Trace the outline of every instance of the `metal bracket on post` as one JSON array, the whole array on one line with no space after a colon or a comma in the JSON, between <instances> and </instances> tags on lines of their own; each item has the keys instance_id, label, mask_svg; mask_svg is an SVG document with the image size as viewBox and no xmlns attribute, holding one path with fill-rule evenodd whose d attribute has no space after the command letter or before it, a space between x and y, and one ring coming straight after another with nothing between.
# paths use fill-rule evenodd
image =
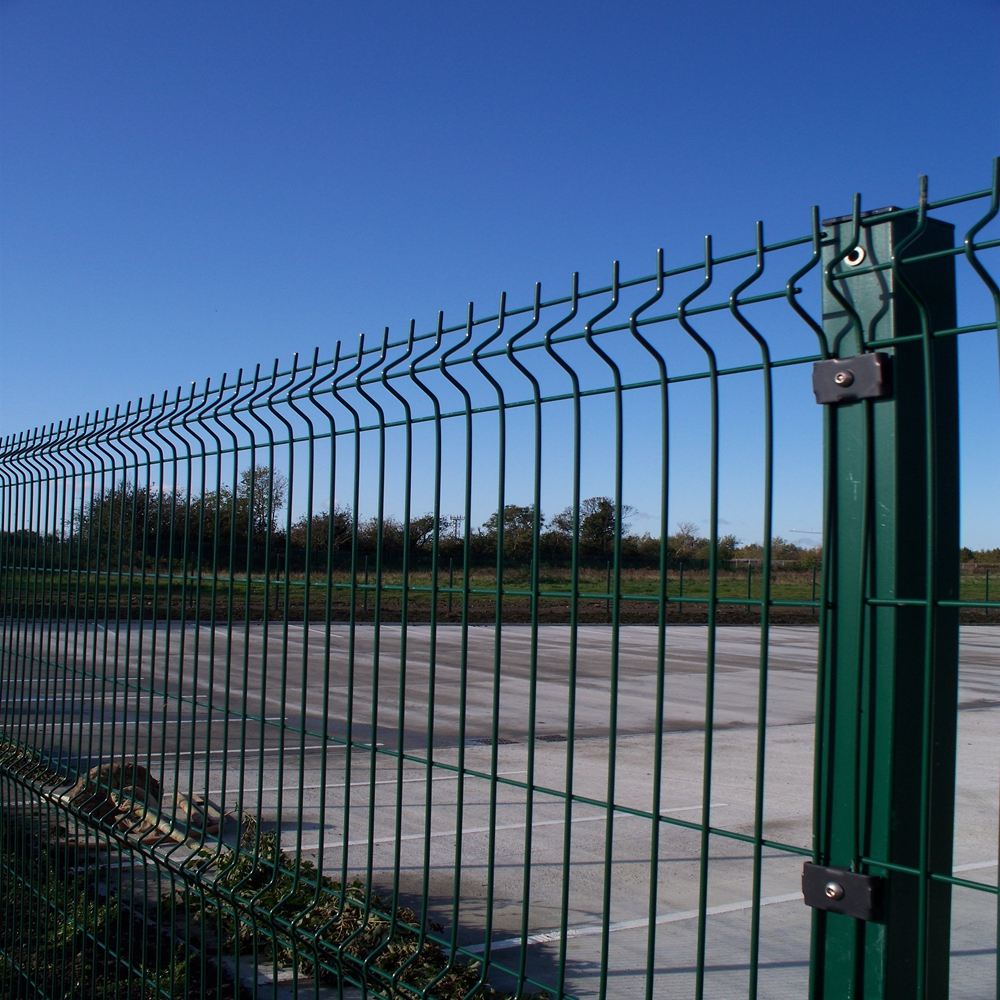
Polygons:
<instances>
[{"instance_id":1,"label":"metal bracket on post","mask_svg":"<svg viewBox=\"0 0 1000 1000\"><path fill-rule=\"evenodd\" d=\"M802 889L805 904L813 908L841 914L867 921L880 921L882 916L883 878L851 872L847 869L821 866L806 861L802 875Z\"/></svg>"},{"instance_id":2,"label":"metal bracket on post","mask_svg":"<svg viewBox=\"0 0 1000 1000\"><path fill-rule=\"evenodd\" d=\"M860 354L851 358L825 360L814 363L812 381L817 404L834 404L865 399L888 398L892 392L890 355L882 352Z\"/></svg>"}]
</instances>

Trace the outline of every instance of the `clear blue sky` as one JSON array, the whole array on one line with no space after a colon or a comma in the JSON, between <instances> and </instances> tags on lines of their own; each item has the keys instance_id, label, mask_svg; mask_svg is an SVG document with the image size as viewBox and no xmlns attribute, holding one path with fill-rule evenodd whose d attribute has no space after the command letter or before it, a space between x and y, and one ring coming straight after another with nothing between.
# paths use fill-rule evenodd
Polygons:
<instances>
[{"instance_id":1,"label":"clear blue sky","mask_svg":"<svg viewBox=\"0 0 1000 1000\"><path fill-rule=\"evenodd\" d=\"M720 253L751 245L755 219L765 219L769 241L804 233L814 202L827 216L849 212L852 191L861 190L867 205L914 203L918 173L930 174L932 197L983 188L1000 144L1000 5L994 0L719 3L179 3L3 0L0 11L0 434L270 360L391 326L400 333L411 316L429 328L439 307L456 319L470 298L492 309L502 288L517 302L529 300L533 281L562 285L578 269L584 286L606 282L611 258L619 258L625 275L650 272L654 247L665 246L667 266L698 258L703 233L712 232Z\"/></svg>"}]
</instances>

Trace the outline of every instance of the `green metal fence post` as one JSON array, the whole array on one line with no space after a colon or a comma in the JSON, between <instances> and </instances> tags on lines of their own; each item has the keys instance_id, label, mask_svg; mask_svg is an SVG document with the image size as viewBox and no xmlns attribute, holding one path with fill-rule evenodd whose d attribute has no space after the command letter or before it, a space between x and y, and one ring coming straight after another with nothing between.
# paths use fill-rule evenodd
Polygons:
<instances>
[{"instance_id":1,"label":"green metal fence post","mask_svg":"<svg viewBox=\"0 0 1000 1000\"><path fill-rule=\"evenodd\" d=\"M822 608L826 681L820 695L815 846L817 863L884 878L882 919L868 921L833 912L814 911L812 996L826 1000L945 997L948 993L951 887L930 877L952 873L958 656L958 610L938 603L959 598L957 350L955 336L932 335L956 327L954 262L947 254L913 264L902 261L953 247L953 226L925 217L925 191L918 212L891 214L889 209L862 214L825 223L824 330L832 357L844 359L875 350L891 354L891 391L883 398L865 398L828 405L828 521L822 559L829 562ZM834 378L845 389L855 375Z\"/></svg>"}]
</instances>

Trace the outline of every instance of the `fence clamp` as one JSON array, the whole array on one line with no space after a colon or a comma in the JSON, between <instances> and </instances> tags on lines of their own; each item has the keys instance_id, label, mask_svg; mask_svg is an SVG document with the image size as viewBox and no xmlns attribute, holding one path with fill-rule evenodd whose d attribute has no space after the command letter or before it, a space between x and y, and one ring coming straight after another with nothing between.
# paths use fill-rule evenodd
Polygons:
<instances>
[{"instance_id":1,"label":"fence clamp","mask_svg":"<svg viewBox=\"0 0 1000 1000\"><path fill-rule=\"evenodd\" d=\"M807 862L804 866L802 876L802 888L805 904L814 908L842 914L866 921L881 921L884 878L856 873L840 868L822 866Z\"/></svg>"},{"instance_id":2,"label":"fence clamp","mask_svg":"<svg viewBox=\"0 0 1000 1000\"><path fill-rule=\"evenodd\" d=\"M890 355L882 352L862 354L847 358L825 360L813 363L813 389L818 404L833 404L866 399L886 398L892 394Z\"/></svg>"}]
</instances>

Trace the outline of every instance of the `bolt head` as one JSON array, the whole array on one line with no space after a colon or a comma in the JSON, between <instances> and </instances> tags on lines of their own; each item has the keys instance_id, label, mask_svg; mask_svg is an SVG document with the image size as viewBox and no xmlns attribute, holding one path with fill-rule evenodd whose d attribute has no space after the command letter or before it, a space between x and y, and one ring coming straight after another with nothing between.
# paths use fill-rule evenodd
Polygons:
<instances>
[{"instance_id":1,"label":"bolt head","mask_svg":"<svg viewBox=\"0 0 1000 1000\"><path fill-rule=\"evenodd\" d=\"M849 371L841 371L835 375L834 380L837 385L845 387L850 386L854 380L853 374Z\"/></svg>"},{"instance_id":2,"label":"bolt head","mask_svg":"<svg viewBox=\"0 0 1000 1000\"><path fill-rule=\"evenodd\" d=\"M824 892L828 899L835 900L843 899L844 894L844 890L842 885L834 881L830 881L824 887Z\"/></svg>"}]
</instances>

